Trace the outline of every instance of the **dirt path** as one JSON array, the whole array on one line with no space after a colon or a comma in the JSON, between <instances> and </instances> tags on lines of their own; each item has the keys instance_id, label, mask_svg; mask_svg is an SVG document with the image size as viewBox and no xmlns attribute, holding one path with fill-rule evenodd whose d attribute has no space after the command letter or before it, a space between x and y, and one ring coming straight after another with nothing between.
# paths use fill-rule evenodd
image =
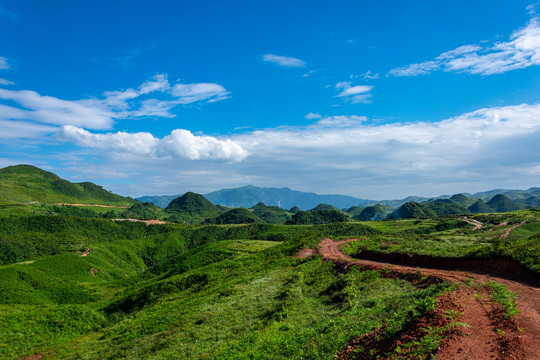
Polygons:
<instances>
[{"instance_id":1,"label":"dirt path","mask_svg":"<svg viewBox=\"0 0 540 360\"><path fill-rule=\"evenodd\" d=\"M320 242L318 251L325 259L347 263L347 267L355 265L375 269L386 269L405 274L414 274L419 272L424 276L429 275L455 283L470 284L471 280L476 283L482 284L488 281L495 281L507 286L509 290L518 294L518 308L520 312L518 319L521 328L520 339L523 343L524 359L540 359L540 288L515 281L471 272L435 269L391 264L368 260L361 260L348 257L340 251L340 247L353 239L336 242L327 238ZM497 323L489 325L490 302L484 294L479 297L466 299L462 299L467 310L463 315L471 327L471 335L463 345L459 353L476 354L472 357L459 357L455 354L447 359L470 358L479 359L480 354L485 354L486 349L490 349L496 336ZM493 351L489 350L487 358L493 359Z\"/></svg>"},{"instance_id":2,"label":"dirt path","mask_svg":"<svg viewBox=\"0 0 540 360\"><path fill-rule=\"evenodd\" d=\"M460 219L474 226L473 230L477 230L481 229L484 225L483 223L476 220L464 218Z\"/></svg>"},{"instance_id":3,"label":"dirt path","mask_svg":"<svg viewBox=\"0 0 540 360\"><path fill-rule=\"evenodd\" d=\"M527 221L523 221L523 222L516 224L515 224L509 228L506 229L504 233L499 237L501 238L505 238L509 236L510 232L518 227L519 227L527 223Z\"/></svg>"},{"instance_id":4,"label":"dirt path","mask_svg":"<svg viewBox=\"0 0 540 360\"><path fill-rule=\"evenodd\" d=\"M147 225L155 225L166 224L167 222L159 220L152 219L150 220L144 220L128 218L124 218L120 219L110 219L114 222L128 221L133 222L142 222L146 224Z\"/></svg>"},{"instance_id":5,"label":"dirt path","mask_svg":"<svg viewBox=\"0 0 540 360\"><path fill-rule=\"evenodd\" d=\"M62 203L56 203L52 205L64 206L68 206L87 207L92 207L111 208L130 208L127 206L118 206L110 205L90 204L82 204Z\"/></svg>"}]
</instances>

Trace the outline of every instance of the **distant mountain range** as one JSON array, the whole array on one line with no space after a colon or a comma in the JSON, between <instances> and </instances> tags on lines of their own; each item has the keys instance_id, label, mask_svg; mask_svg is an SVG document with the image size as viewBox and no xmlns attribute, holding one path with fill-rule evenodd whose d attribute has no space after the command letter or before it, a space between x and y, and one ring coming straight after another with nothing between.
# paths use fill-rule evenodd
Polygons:
<instances>
[{"instance_id":1,"label":"distant mountain range","mask_svg":"<svg viewBox=\"0 0 540 360\"><path fill-rule=\"evenodd\" d=\"M277 206L284 209L289 209L296 206L303 210L308 210L313 208L322 203L332 205L340 209L362 204L370 200L341 195L321 195L292 190L288 188L262 188L249 185L243 187L231 189L225 189L205 194L203 196L214 204L218 204L229 207L241 207L250 208L261 202L269 206ZM163 195L161 196L144 196L136 199L145 202L150 202L158 206L165 208L174 199L182 195Z\"/></svg>"},{"instance_id":2,"label":"distant mountain range","mask_svg":"<svg viewBox=\"0 0 540 360\"><path fill-rule=\"evenodd\" d=\"M287 210L295 206L303 210L310 210L321 204L328 204L340 209L348 209L352 207L365 208L374 206L378 204L390 208L396 209L408 202L415 202L420 203L430 200L452 199L453 195L442 195L434 198L415 196L410 196L404 199L386 200L370 200L341 195L321 195L292 190L288 188L263 188L249 185L242 187L216 191L203 195L214 204L218 204L229 207L242 207L249 208L261 202L269 206L277 206ZM471 194L463 193L465 197L487 202L497 195L504 195L513 201L529 206L540 206L540 187L534 187L527 190L514 190L498 189ZM136 199L145 202L150 202L165 209L171 201L182 195L162 195L160 196L144 196ZM462 204L468 207L472 204Z\"/></svg>"}]
</instances>

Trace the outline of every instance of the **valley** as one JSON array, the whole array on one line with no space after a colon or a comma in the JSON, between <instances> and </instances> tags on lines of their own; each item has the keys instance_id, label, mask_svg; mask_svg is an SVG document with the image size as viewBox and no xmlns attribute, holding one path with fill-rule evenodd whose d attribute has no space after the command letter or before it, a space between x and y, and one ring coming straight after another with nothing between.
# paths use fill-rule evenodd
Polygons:
<instances>
[{"instance_id":1,"label":"valley","mask_svg":"<svg viewBox=\"0 0 540 360\"><path fill-rule=\"evenodd\" d=\"M260 202L250 208L230 208L212 203L200 194L188 193L173 200L165 209L106 192L83 193L66 201L66 192L45 181L36 182L28 172L36 174L36 179L56 177L25 167L0 171L0 180L7 171L9 181L0 182L0 358L13 359L389 359L464 359L471 358L536 359L539 347L540 209L524 205L511 209L518 201L498 197L487 206L503 205L502 212L472 213L465 205L479 201L465 196L392 207L381 205L371 210L369 221L356 219L368 206L350 215L331 204L321 204L310 210L283 209ZM24 195L25 183L41 196ZM385 219L373 219L385 213ZM85 189L101 188L87 185Z\"/></svg>"}]
</instances>

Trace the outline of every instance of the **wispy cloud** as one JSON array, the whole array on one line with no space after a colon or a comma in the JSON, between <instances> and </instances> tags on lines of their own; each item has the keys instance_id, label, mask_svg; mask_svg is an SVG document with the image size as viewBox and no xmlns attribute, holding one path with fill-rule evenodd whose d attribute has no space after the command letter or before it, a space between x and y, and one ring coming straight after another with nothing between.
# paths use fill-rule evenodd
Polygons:
<instances>
[{"instance_id":1,"label":"wispy cloud","mask_svg":"<svg viewBox=\"0 0 540 360\"><path fill-rule=\"evenodd\" d=\"M9 120L27 120L45 124L60 125L70 125L92 129L111 129L115 119L124 119L148 116L163 117L172 117L176 116L170 111L176 106L189 104L197 102L213 102L223 100L229 96L229 92L221 85L213 83L176 84L170 85L166 75L160 74L141 84L137 89L129 88L124 90L105 92L103 97L73 101L59 99L54 97L41 95L34 91L26 90L11 90L0 88L0 99L16 102L20 107L5 105L0 106L0 119Z\"/></svg>"},{"instance_id":2,"label":"wispy cloud","mask_svg":"<svg viewBox=\"0 0 540 360\"><path fill-rule=\"evenodd\" d=\"M65 125L57 136L62 140L69 141L83 147L97 148L106 151L127 153L135 155L151 156L157 158L171 157L192 160L214 160L235 162L244 160L249 156L248 152L235 142L229 139L219 139L211 136L195 135L188 130L180 129L173 130L170 135L160 139L147 132L132 133L124 132L97 134L75 126Z\"/></svg>"},{"instance_id":3,"label":"wispy cloud","mask_svg":"<svg viewBox=\"0 0 540 360\"><path fill-rule=\"evenodd\" d=\"M15 83L11 81L4 79L0 78L0 85L14 85Z\"/></svg>"},{"instance_id":4,"label":"wispy cloud","mask_svg":"<svg viewBox=\"0 0 540 360\"><path fill-rule=\"evenodd\" d=\"M280 66L287 67L305 67L306 65L307 64L303 61L297 58L291 57L280 56L272 54L267 54L263 56L263 61L270 62L274 63Z\"/></svg>"},{"instance_id":5,"label":"wispy cloud","mask_svg":"<svg viewBox=\"0 0 540 360\"><path fill-rule=\"evenodd\" d=\"M511 34L509 41L496 43L488 46L472 45L465 45L439 55L436 59L393 69L388 74L394 76L415 76L427 74L439 70L447 72L460 72L472 74L488 75L499 74L540 64L540 26L538 17L534 17L525 27L517 30ZM530 11L535 10L531 7Z\"/></svg>"},{"instance_id":6,"label":"wispy cloud","mask_svg":"<svg viewBox=\"0 0 540 360\"><path fill-rule=\"evenodd\" d=\"M9 19L14 22L18 21L20 17L21 16L17 13L9 10L4 7L5 6L0 5L0 17L5 17Z\"/></svg>"},{"instance_id":7,"label":"wispy cloud","mask_svg":"<svg viewBox=\"0 0 540 360\"><path fill-rule=\"evenodd\" d=\"M366 85L362 85L352 86L352 82L338 82L335 86L336 90L337 89L343 90L336 96L344 98L347 101L353 103L353 104L360 103L368 104L372 102L370 99L372 95L368 93L373 89L373 86Z\"/></svg>"},{"instance_id":8,"label":"wispy cloud","mask_svg":"<svg viewBox=\"0 0 540 360\"><path fill-rule=\"evenodd\" d=\"M0 57L0 69L9 69L10 67L10 66L6 58L4 57Z\"/></svg>"},{"instance_id":9,"label":"wispy cloud","mask_svg":"<svg viewBox=\"0 0 540 360\"><path fill-rule=\"evenodd\" d=\"M305 118L310 120L313 119L318 119L322 117L321 114L317 113L316 113L311 112L306 115L305 114Z\"/></svg>"}]
</instances>

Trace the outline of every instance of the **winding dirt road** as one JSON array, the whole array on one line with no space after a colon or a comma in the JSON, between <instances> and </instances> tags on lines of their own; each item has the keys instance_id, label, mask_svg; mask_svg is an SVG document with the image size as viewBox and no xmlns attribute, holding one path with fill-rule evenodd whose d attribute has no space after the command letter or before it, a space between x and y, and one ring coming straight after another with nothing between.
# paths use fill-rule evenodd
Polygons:
<instances>
[{"instance_id":1,"label":"winding dirt road","mask_svg":"<svg viewBox=\"0 0 540 360\"><path fill-rule=\"evenodd\" d=\"M471 282L482 284L488 281L495 281L507 286L509 290L518 294L518 323L520 327L516 332L519 341L522 345L522 356L498 354L499 359L517 359L522 358L534 360L540 359L540 288L537 286L507 279L503 276L496 277L474 272L406 266L348 257L340 251L340 247L355 239L351 239L337 242L327 238L320 242L318 252L327 260L344 263L346 267L355 266L377 270L386 269L404 274L416 274L420 272L423 276L430 275L436 278L447 280L453 283L460 283L470 286ZM461 299L464 309L461 321L468 323L471 327L466 336L461 338L458 344L453 343L438 355L440 359L493 359L496 345L500 338L500 329L490 320L491 300L484 295L476 293ZM445 351L450 353L444 354Z\"/></svg>"}]
</instances>

